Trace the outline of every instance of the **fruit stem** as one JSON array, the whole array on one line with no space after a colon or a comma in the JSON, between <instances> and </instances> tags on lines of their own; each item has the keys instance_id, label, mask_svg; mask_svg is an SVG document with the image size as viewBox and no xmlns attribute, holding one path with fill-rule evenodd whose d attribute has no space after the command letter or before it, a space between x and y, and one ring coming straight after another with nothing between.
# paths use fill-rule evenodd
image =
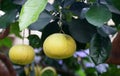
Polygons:
<instances>
[{"instance_id":1,"label":"fruit stem","mask_svg":"<svg viewBox=\"0 0 120 76\"><path fill-rule=\"evenodd\" d=\"M62 8L63 7L59 6L59 14L60 14L58 23L60 28L62 25Z\"/></svg>"},{"instance_id":2,"label":"fruit stem","mask_svg":"<svg viewBox=\"0 0 120 76\"><path fill-rule=\"evenodd\" d=\"M66 33L62 30L62 8L63 7L59 6L59 15L60 13L58 24L60 28L60 32L62 33Z\"/></svg>"},{"instance_id":3,"label":"fruit stem","mask_svg":"<svg viewBox=\"0 0 120 76\"><path fill-rule=\"evenodd\" d=\"M22 36L23 34L22 39L22 44L24 44L25 32L25 30L23 30L23 32Z\"/></svg>"}]
</instances>

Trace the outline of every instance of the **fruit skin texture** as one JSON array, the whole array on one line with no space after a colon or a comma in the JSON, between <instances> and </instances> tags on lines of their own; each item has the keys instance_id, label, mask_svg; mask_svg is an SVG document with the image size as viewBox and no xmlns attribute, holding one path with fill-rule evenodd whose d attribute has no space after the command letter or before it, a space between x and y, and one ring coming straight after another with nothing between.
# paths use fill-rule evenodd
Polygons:
<instances>
[{"instance_id":1,"label":"fruit skin texture","mask_svg":"<svg viewBox=\"0 0 120 76\"><path fill-rule=\"evenodd\" d=\"M43 44L43 50L46 55L51 58L58 59L64 59L69 57L73 55L76 49L76 44L73 38L70 36L66 34L59 33L55 33L51 35L46 38Z\"/></svg>"},{"instance_id":2,"label":"fruit skin texture","mask_svg":"<svg viewBox=\"0 0 120 76\"><path fill-rule=\"evenodd\" d=\"M32 63L33 59L34 61L35 54L34 50L31 46L23 44L18 44L20 45L16 45L10 48L9 53L9 57L12 62L16 64L22 65L26 65Z\"/></svg>"}]
</instances>

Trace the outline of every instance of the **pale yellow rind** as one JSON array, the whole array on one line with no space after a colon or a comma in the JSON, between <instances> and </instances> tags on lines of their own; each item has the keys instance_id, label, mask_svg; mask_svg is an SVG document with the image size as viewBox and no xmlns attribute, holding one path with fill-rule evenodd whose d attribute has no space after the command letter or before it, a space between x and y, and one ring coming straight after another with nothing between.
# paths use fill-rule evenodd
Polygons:
<instances>
[{"instance_id":1,"label":"pale yellow rind","mask_svg":"<svg viewBox=\"0 0 120 76\"><path fill-rule=\"evenodd\" d=\"M66 34L59 33L55 33L47 37L43 44L43 50L46 55L51 58L60 59L64 59L72 56L76 50L76 44L73 38L70 36Z\"/></svg>"},{"instance_id":2,"label":"pale yellow rind","mask_svg":"<svg viewBox=\"0 0 120 76\"><path fill-rule=\"evenodd\" d=\"M16 64L24 65L32 63L33 59L34 61L35 54L34 50L31 46L23 44L18 44L20 45L16 45L10 48L9 53L9 57L12 62Z\"/></svg>"}]
</instances>

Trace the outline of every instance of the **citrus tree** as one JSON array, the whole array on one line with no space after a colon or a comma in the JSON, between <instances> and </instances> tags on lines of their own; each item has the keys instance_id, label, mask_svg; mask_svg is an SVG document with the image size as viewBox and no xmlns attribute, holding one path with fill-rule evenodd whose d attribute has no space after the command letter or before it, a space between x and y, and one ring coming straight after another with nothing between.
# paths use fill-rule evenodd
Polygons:
<instances>
[{"instance_id":1,"label":"citrus tree","mask_svg":"<svg viewBox=\"0 0 120 76\"><path fill-rule=\"evenodd\" d=\"M120 24L120 4L119 0L54 0L52 4L47 0L0 0L0 27L2 30L0 34L0 46L2 47L4 46L9 48L7 49L3 48L3 51L1 48L0 62L0 68L7 68L7 70L0 71L0 75L4 75L6 72L6 75L14 76L18 75L19 76L114 76L112 75L118 76L120 73L120 69L118 65L120 64L120 57L119 46L120 38L119 34ZM17 37L24 39L19 33L25 30L25 29L29 29L29 36L27 37L29 41L29 45L22 44L18 45L12 45L12 39L8 36L13 33ZM42 33L41 37L36 34L31 34L32 29L38 31ZM111 38L112 37L117 33L118 33L112 43ZM34 59L35 57L39 57L40 59L39 61ZM114 23L110 24L110 19ZM33 51L37 49L37 52ZM86 56L81 56L84 54Z\"/></svg>"}]
</instances>

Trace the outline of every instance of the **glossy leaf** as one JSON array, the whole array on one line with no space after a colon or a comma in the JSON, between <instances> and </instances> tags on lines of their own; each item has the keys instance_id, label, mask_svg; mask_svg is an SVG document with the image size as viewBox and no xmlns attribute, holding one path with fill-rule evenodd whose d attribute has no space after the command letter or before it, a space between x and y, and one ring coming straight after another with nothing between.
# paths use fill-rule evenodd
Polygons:
<instances>
[{"instance_id":1,"label":"glossy leaf","mask_svg":"<svg viewBox=\"0 0 120 76\"><path fill-rule=\"evenodd\" d=\"M86 43L81 43L77 41L76 40L77 48L76 50L78 51L82 49L82 50L86 48ZM63 30L65 34L71 35L69 29L69 28L67 24L63 24L62 26L62 30Z\"/></svg>"},{"instance_id":2,"label":"glossy leaf","mask_svg":"<svg viewBox=\"0 0 120 76\"><path fill-rule=\"evenodd\" d=\"M117 29L111 27L106 25L103 25L103 26L97 29L98 33L102 36L106 37L110 35L114 35L117 31Z\"/></svg>"},{"instance_id":3,"label":"glossy leaf","mask_svg":"<svg viewBox=\"0 0 120 76\"><path fill-rule=\"evenodd\" d=\"M42 30L46 25L50 23L51 18L52 20L52 15L48 12L47 11L43 11L40 15L37 21L29 26L29 29L34 30Z\"/></svg>"},{"instance_id":4,"label":"glossy leaf","mask_svg":"<svg viewBox=\"0 0 120 76\"><path fill-rule=\"evenodd\" d=\"M21 10L19 20L19 24L20 30L22 30L28 27L31 23L35 22L38 18L40 13L43 11L48 1L46 0L27 0L25 4L23 6Z\"/></svg>"},{"instance_id":5,"label":"glossy leaf","mask_svg":"<svg viewBox=\"0 0 120 76\"><path fill-rule=\"evenodd\" d=\"M0 18L0 28L5 28L10 25L10 22L11 24L16 17L17 11L17 9L13 9L15 10L11 10L7 12L2 16Z\"/></svg>"},{"instance_id":6,"label":"glossy leaf","mask_svg":"<svg viewBox=\"0 0 120 76\"><path fill-rule=\"evenodd\" d=\"M70 6L70 10L75 14L79 16L80 16L81 12L83 8L89 7L89 5L83 2L75 2Z\"/></svg>"},{"instance_id":7,"label":"glossy leaf","mask_svg":"<svg viewBox=\"0 0 120 76\"><path fill-rule=\"evenodd\" d=\"M103 5L93 5L93 7L92 5L88 11L87 10L86 17L87 21L95 26L99 27L104 26L102 25L106 22L108 22L108 21L112 16L112 15L108 8Z\"/></svg>"},{"instance_id":8,"label":"glossy leaf","mask_svg":"<svg viewBox=\"0 0 120 76\"><path fill-rule=\"evenodd\" d=\"M70 33L73 37L74 39L75 37L75 40L81 43L86 43L90 41L94 33L96 33L96 27L95 27L87 22L86 20L74 19L70 22L68 22L69 27L68 25Z\"/></svg>"},{"instance_id":9,"label":"glossy leaf","mask_svg":"<svg viewBox=\"0 0 120 76\"><path fill-rule=\"evenodd\" d=\"M114 6L113 5L111 0L102 0L102 4L106 5L112 13L120 14L120 11Z\"/></svg>"},{"instance_id":10,"label":"glossy leaf","mask_svg":"<svg viewBox=\"0 0 120 76\"><path fill-rule=\"evenodd\" d=\"M95 34L92 39L90 43L90 55L95 64L97 64L104 63L108 57L110 53L111 49L111 43L109 37L102 37L101 35L97 34Z\"/></svg>"}]
</instances>

